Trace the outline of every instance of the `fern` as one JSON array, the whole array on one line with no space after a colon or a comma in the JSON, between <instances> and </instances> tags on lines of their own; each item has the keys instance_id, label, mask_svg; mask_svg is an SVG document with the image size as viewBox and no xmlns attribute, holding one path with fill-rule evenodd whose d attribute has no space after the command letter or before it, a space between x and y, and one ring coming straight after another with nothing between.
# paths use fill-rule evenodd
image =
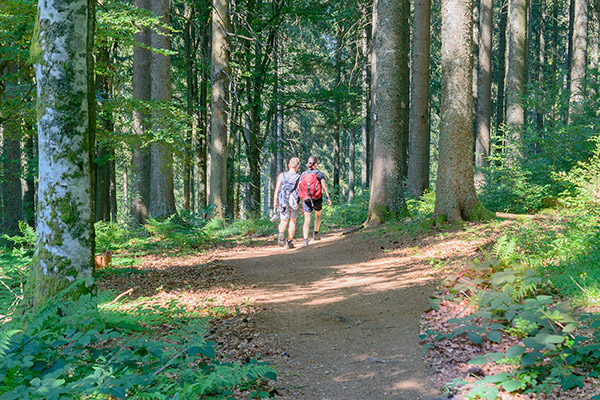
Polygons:
<instances>
[{"instance_id":1,"label":"fern","mask_svg":"<svg viewBox=\"0 0 600 400\"><path fill-rule=\"evenodd\" d=\"M7 351L8 351L11 338L16 334L21 332L21 330L8 330L4 331L0 331L0 358L5 356Z\"/></svg>"},{"instance_id":2,"label":"fern","mask_svg":"<svg viewBox=\"0 0 600 400\"><path fill-rule=\"evenodd\" d=\"M500 259L504 261L509 261L515 258L517 254L517 238L515 237L509 239L507 235L502 235L497 241L493 247L492 252Z\"/></svg>"}]
</instances>

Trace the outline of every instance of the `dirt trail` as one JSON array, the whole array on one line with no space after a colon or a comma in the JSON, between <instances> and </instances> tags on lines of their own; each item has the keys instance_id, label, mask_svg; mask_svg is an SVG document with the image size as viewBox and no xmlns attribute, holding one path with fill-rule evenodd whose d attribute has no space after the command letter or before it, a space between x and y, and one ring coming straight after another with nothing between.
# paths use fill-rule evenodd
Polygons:
<instances>
[{"instance_id":1,"label":"dirt trail","mask_svg":"<svg viewBox=\"0 0 600 400\"><path fill-rule=\"evenodd\" d=\"M405 239L406 243L392 242L375 237L367 238L360 233L347 236L333 233L325 236L321 242L311 241L309 246L289 250L273 245L258 248L244 249L227 255L222 263L235 267L241 276L251 303L262 306L265 310L257 316L256 326L263 335L267 335L282 350L280 355L269 360L275 364L280 374L278 382L278 398L285 399L327 400L356 399L364 400L391 399L413 400L438 398L440 394L426 373L418 340L421 313L428 307L428 298L432 293L434 281L431 268L417 246L416 239Z\"/></svg>"}]
</instances>

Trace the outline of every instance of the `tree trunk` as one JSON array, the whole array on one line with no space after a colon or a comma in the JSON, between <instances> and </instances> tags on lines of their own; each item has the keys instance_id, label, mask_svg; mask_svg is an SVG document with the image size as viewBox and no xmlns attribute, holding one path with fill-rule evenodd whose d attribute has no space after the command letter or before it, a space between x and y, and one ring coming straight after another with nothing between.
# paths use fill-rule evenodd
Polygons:
<instances>
[{"instance_id":1,"label":"tree trunk","mask_svg":"<svg viewBox=\"0 0 600 400\"><path fill-rule=\"evenodd\" d=\"M524 122L524 111L521 98L524 94L526 74L526 61L527 57L526 50L527 6L527 0L510 0L509 9L508 45L507 60L506 87L506 120L509 138L508 143L508 157L513 160L521 157L521 138Z\"/></svg>"},{"instance_id":2,"label":"tree trunk","mask_svg":"<svg viewBox=\"0 0 600 400\"><path fill-rule=\"evenodd\" d=\"M194 77L196 72L194 66L195 61L192 31L193 18L196 17L191 6L186 2L184 14L184 26L182 31L184 43L184 59L186 78L186 108L187 114L190 120L188 123L186 135L186 147L184 151L183 189L184 195L183 206L183 210L190 211L193 209L192 193L194 192L193 183L193 167L192 158L195 134L195 81Z\"/></svg>"},{"instance_id":3,"label":"tree trunk","mask_svg":"<svg viewBox=\"0 0 600 400\"><path fill-rule=\"evenodd\" d=\"M478 201L474 187L473 172L472 98L472 63L471 41L472 37L472 10L468 0L444 0L442 4L442 91L438 170L436 198L434 216L436 220L440 219L455 223L462 220L480 219L478 212L482 207Z\"/></svg>"},{"instance_id":4,"label":"tree trunk","mask_svg":"<svg viewBox=\"0 0 600 400\"><path fill-rule=\"evenodd\" d=\"M589 64L589 69L594 72L598 72L599 59L600 31L600 1L596 0L593 0L591 4L591 25L590 32L589 55L590 59ZM590 93L591 97L595 96L597 92L596 87L598 80L596 74L592 74L590 81Z\"/></svg>"},{"instance_id":5,"label":"tree trunk","mask_svg":"<svg viewBox=\"0 0 600 400\"><path fill-rule=\"evenodd\" d=\"M6 120L1 128L2 136L2 152L1 156L2 164L2 177L1 181L3 217L1 223L2 232L11 236L20 234L19 225L19 221L23 219L23 205L21 179L21 152L20 147L22 132L22 122L17 110L12 110L11 114L6 116ZM18 91L18 77L17 79L18 65L15 63L10 63L7 71L11 77L7 80L5 96L15 96Z\"/></svg>"},{"instance_id":6,"label":"tree trunk","mask_svg":"<svg viewBox=\"0 0 600 400\"><path fill-rule=\"evenodd\" d=\"M370 180L370 140L371 134L370 111L370 92L369 88L370 82L369 47L370 25L365 23L365 27L362 31L360 42L362 62L361 81L361 143L362 147L361 156L361 185L363 189L368 189ZM366 20L367 10L366 5L362 15Z\"/></svg>"},{"instance_id":7,"label":"tree trunk","mask_svg":"<svg viewBox=\"0 0 600 400\"><path fill-rule=\"evenodd\" d=\"M344 32L341 23L338 21L336 44L335 71L334 93L335 109L335 125L333 135L333 165L334 169L333 174L333 184L332 193L335 199L340 193L340 171L341 167L340 162L340 143L342 127L342 108L343 108L341 95L342 73L342 60L343 38Z\"/></svg>"},{"instance_id":8,"label":"tree trunk","mask_svg":"<svg viewBox=\"0 0 600 400\"><path fill-rule=\"evenodd\" d=\"M498 37L498 58L496 72L497 92L496 115L496 128L497 136L500 136L500 133L505 122L505 87L506 65L506 41L508 18L508 7L504 0L500 0L500 19Z\"/></svg>"},{"instance_id":9,"label":"tree trunk","mask_svg":"<svg viewBox=\"0 0 600 400\"><path fill-rule=\"evenodd\" d=\"M492 100L491 88L492 80L492 56L493 8L493 0L481 0L479 14L480 12L479 59L478 94L477 111L475 164L477 168L475 179L480 183L483 179L483 174L480 169L487 165L487 159L490 154L491 126Z\"/></svg>"},{"instance_id":10,"label":"tree trunk","mask_svg":"<svg viewBox=\"0 0 600 400\"><path fill-rule=\"evenodd\" d=\"M111 151L109 141L105 139L97 140L96 147L96 156L94 162L95 173L94 178L94 193L95 221L110 221L111 217L111 202L110 198L111 188ZM113 131L114 127L112 119L112 114L109 110L105 110L100 117L99 123L105 135ZM98 89L102 91L102 98L110 99L112 95L110 85L106 76L98 75L97 82ZM108 60L108 50L102 47L101 51L105 59Z\"/></svg>"},{"instance_id":11,"label":"tree trunk","mask_svg":"<svg viewBox=\"0 0 600 400\"><path fill-rule=\"evenodd\" d=\"M354 197L355 177L355 140L356 142L354 129L355 128L351 127L348 132L349 137L348 166L348 202L352 201Z\"/></svg>"},{"instance_id":12,"label":"tree trunk","mask_svg":"<svg viewBox=\"0 0 600 400\"><path fill-rule=\"evenodd\" d=\"M430 0L415 0L414 11L414 26L412 56L411 89L409 132L410 138L409 143L407 189L410 196L420 197L429 186L429 160L430 150L429 115L429 74L430 52L430 11L431 7Z\"/></svg>"},{"instance_id":13,"label":"tree trunk","mask_svg":"<svg viewBox=\"0 0 600 400\"><path fill-rule=\"evenodd\" d=\"M570 92L569 115L570 120L578 105L584 99L584 86L586 74L586 59L588 43L588 22L589 4L588 0L574 0L574 20L573 25L574 27L572 41L573 54L571 62L570 75Z\"/></svg>"},{"instance_id":14,"label":"tree trunk","mask_svg":"<svg viewBox=\"0 0 600 400\"><path fill-rule=\"evenodd\" d=\"M33 130L32 130L26 134L24 138L23 152L25 153L24 174L25 185L23 189L23 215L24 219L31 227L35 227L36 220L35 211L36 207L35 206L35 174L38 169L37 167L36 144L37 135L34 136Z\"/></svg>"},{"instance_id":15,"label":"tree trunk","mask_svg":"<svg viewBox=\"0 0 600 400\"><path fill-rule=\"evenodd\" d=\"M150 195L150 152L148 143L149 118L146 106L139 106L133 115L133 131L136 136L132 151L132 169L131 173L132 181L131 187L132 191L131 213L136 223L144 224L149 215ZM135 46L133 57L133 98L148 103L151 94L150 85L150 75L151 53L145 47ZM134 34L135 41L146 47L150 47L150 33L148 29L144 29ZM150 0L135 0L136 7L142 10L150 10Z\"/></svg>"},{"instance_id":16,"label":"tree trunk","mask_svg":"<svg viewBox=\"0 0 600 400\"><path fill-rule=\"evenodd\" d=\"M90 111L93 101L87 96L94 91L87 76L93 76L90 53L92 46L92 38L89 29L93 20L93 9L88 0L41 0L38 6L38 19L31 52L35 68L38 89L39 178L38 195L37 240L30 281L33 306L37 306L78 279L88 278L73 289L73 296L91 291L95 288L91 279L94 268L94 230L92 210L92 194L91 163L93 143L90 133Z\"/></svg>"},{"instance_id":17,"label":"tree trunk","mask_svg":"<svg viewBox=\"0 0 600 400\"><path fill-rule=\"evenodd\" d=\"M151 145L151 164L150 213L153 217L166 217L176 213L175 207L173 181L173 154L166 143L154 142ZM150 73L151 77L151 99L159 104L165 104L171 101L171 89L170 56L157 53L152 54ZM166 25L170 23L169 11L170 0L151 0L152 10L155 15L160 18L161 23ZM162 28L157 28L150 33L152 48L170 50L170 37L165 35ZM170 129L168 118L164 112L155 109L152 118L155 131Z\"/></svg>"},{"instance_id":18,"label":"tree trunk","mask_svg":"<svg viewBox=\"0 0 600 400\"><path fill-rule=\"evenodd\" d=\"M405 154L402 126L402 109L404 98L402 91L407 85L409 76L404 73L408 64L408 56L404 42L408 42L408 25L409 5L407 1L383 0L374 0L373 5L372 89L373 115L374 154L369 209L366 225L375 225L388 219L401 217L407 212L403 191L403 170Z\"/></svg>"},{"instance_id":19,"label":"tree trunk","mask_svg":"<svg viewBox=\"0 0 600 400\"><path fill-rule=\"evenodd\" d=\"M211 105L212 109L211 116L210 176L209 204L215 205L215 214L221 218L225 218L226 213L227 187L227 117L228 113L230 76L229 69L229 46L227 37L228 27L228 12L229 4L228 0L214 0L212 15L212 42Z\"/></svg>"}]
</instances>

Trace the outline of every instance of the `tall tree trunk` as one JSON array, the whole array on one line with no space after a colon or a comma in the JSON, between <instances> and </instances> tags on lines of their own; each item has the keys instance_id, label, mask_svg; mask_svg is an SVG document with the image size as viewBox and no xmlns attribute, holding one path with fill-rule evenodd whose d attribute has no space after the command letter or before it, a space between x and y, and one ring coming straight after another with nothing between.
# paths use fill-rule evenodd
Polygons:
<instances>
[{"instance_id":1,"label":"tall tree trunk","mask_svg":"<svg viewBox=\"0 0 600 400\"><path fill-rule=\"evenodd\" d=\"M480 13L479 58L478 94L477 111L477 120L475 162L477 169L475 176L476 181L481 182L483 179L483 174L480 169L487 165L487 160L490 154L492 102L491 86L492 82L492 56L493 8L493 0L481 0L479 12Z\"/></svg>"},{"instance_id":2,"label":"tall tree trunk","mask_svg":"<svg viewBox=\"0 0 600 400\"><path fill-rule=\"evenodd\" d=\"M349 138L349 142L348 149L349 147L348 156L348 202L352 201L355 193L354 189L355 185L355 153L355 143L356 139L354 130L355 128L351 127L348 132Z\"/></svg>"},{"instance_id":3,"label":"tall tree trunk","mask_svg":"<svg viewBox=\"0 0 600 400\"><path fill-rule=\"evenodd\" d=\"M229 46L227 37L229 24L228 19L229 0L214 0L212 15L212 42L211 105L212 109L211 116L210 176L209 204L215 205L215 214L221 218L225 218L226 212L227 186L227 130L230 76L229 69Z\"/></svg>"},{"instance_id":4,"label":"tall tree trunk","mask_svg":"<svg viewBox=\"0 0 600 400\"><path fill-rule=\"evenodd\" d=\"M438 170L436 198L434 213L436 219L441 218L453 223L463 220L479 219L478 211L482 209L475 192L473 172L472 99L472 60L471 44L472 36L472 10L468 0L443 0L442 8L442 91Z\"/></svg>"},{"instance_id":5,"label":"tall tree trunk","mask_svg":"<svg viewBox=\"0 0 600 400\"><path fill-rule=\"evenodd\" d=\"M0 171L2 174L1 184L3 217L0 226L3 233L13 236L19 234L19 221L23 219L23 205L21 179L21 152L20 148L21 138L23 134L22 129L22 122L16 109L10 115L4 116L2 110L0 110L0 116L6 118L4 123L0 130L2 134L2 154L0 155L2 168ZM15 96L18 91L18 65L15 63L10 63L7 69L9 76L6 86L5 96Z\"/></svg>"},{"instance_id":6,"label":"tall tree trunk","mask_svg":"<svg viewBox=\"0 0 600 400\"><path fill-rule=\"evenodd\" d=\"M541 0L536 0L539 14L538 27L538 50L537 55L538 59L537 66L537 85L539 89L544 88L546 83L545 78L546 56L546 37L545 39L546 30L545 26L546 16L545 3ZM538 107L536 115L536 126L539 133L544 132L544 111L545 107Z\"/></svg>"},{"instance_id":7,"label":"tall tree trunk","mask_svg":"<svg viewBox=\"0 0 600 400\"><path fill-rule=\"evenodd\" d=\"M429 186L429 160L430 150L429 115L429 74L430 52L430 13L431 5L430 0L415 0L414 11L411 86L411 96L409 130L410 139L409 140L407 190L411 196L420 197Z\"/></svg>"},{"instance_id":8,"label":"tall tree trunk","mask_svg":"<svg viewBox=\"0 0 600 400\"><path fill-rule=\"evenodd\" d=\"M192 194L194 193L193 170L193 166L192 159L196 134L195 130L196 121L195 117L196 113L195 109L196 105L195 87L196 81L194 78L196 73L194 66L195 62L195 58L192 28L194 22L195 14L193 9L190 5L186 3L184 13L184 25L183 29L184 49L184 58L186 78L186 111L189 118L186 135L186 142L187 146L184 151L183 162L183 190L184 194L183 209L187 211L192 211L193 207Z\"/></svg>"},{"instance_id":9,"label":"tall tree trunk","mask_svg":"<svg viewBox=\"0 0 600 400\"><path fill-rule=\"evenodd\" d=\"M172 215L176 212L175 206L173 180L173 155L167 144L154 141L151 145L151 164L150 213L153 217L164 217ZM171 89L170 56L153 52L150 71L151 79L151 97L153 101L164 104L171 101ZM167 26L170 22L170 0L152 0L152 12L159 17L161 22ZM161 28L151 31L151 44L153 48L170 50L170 39ZM154 131L170 129L167 115L161 110L154 110L152 118Z\"/></svg>"},{"instance_id":10,"label":"tall tree trunk","mask_svg":"<svg viewBox=\"0 0 600 400\"><path fill-rule=\"evenodd\" d=\"M93 76L90 52L93 44L90 29L93 18L93 7L88 0L41 0L38 6L38 19L34 36L37 40L32 43L31 57L35 67L38 91L39 176L37 232L37 240L30 281L32 302L36 306L73 283L77 279L91 278L94 268L94 230L92 208L92 193L91 164L93 140L90 136L91 109L94 103L88 94L95 92L88 77ZM73 296L94 290L93 280L87 279L74 287Z\"/></svg>"},{"instance_id":11,"label":"tall tree trunk","mask_svg":"<svg viewBox=\"0 0 600 400\"><path fill-rule=\"evenodd\" d=\"M34 227L36 222L35 213L35 174L38 169L37 167L36 144L37 135L34 135L32 128L24 137L23 151L25 156L24 171L24 176L25 184L23 190L23 216L25 221L32 227Z\"/></svg>"},{"instance_id":12,"label":"tall tree trunk","mask_svg":"<svg viewBox=\"0 0 600 400\"><path fill-rule=\"evenodd\" d=\"M588 0L574 0L574 20L573 25L574 27L572 39L573 56L572 56L570 72L570 91L569 114L569 119L571 119L578 105L584 98L584 86L586 74L586 63L588 43L588 24L589 4Z\"/></svg>"},{"instance_id":13,"label":"tall tree trunk","mask_svg":"<svg viewBox=\"0 0 600 400\"><path fill-rule=\"evenodd\" d=\"M527 5L527 0L510 0L509 9L508 45L507 60L506 87L506 121L509 135L508 150L509 159L519 158L521 154L521 138L524 122L524 111L521 98L524 94L526 74L526 62L527 58L526 49Z\"/></svg>"},{"instance_id":14,"label":"tall tree trunk","mask_svg":"<svg viewBox=\"0 0 600 400\"><path fill-rule=\"evenodd\" d=\"M106 137L101 140L97 140L96 147L96 156L94 162L95 175L94 176L94 195L95 221L110 221L111 217L111 203L110 199L111 187L111 153L110 144ZM99 123L105 136L114 130L114 125L112 119L112 113L108 110L104 110L100 117ZM107 76L97 76L97 86L102 93L102 98L108 99L112 97L110 85ZM108 61L109 57L108 49L101 48L102 57Z\"/></svg>"},{"instance_id":15,"label":"tall tree trunk","mask_svg":"<svg viewBox=\"0 0 600 400\"><path fill-rule=\"evenodd\" d=\"M335 125L333 135L333 165L334 169L333 174L333 185L332 192L335 198L340 194L340 149L340 143L342 127L342 117L341 112L343 106L342 103L341 93L342 73L342 60L343 38L344 32L340 21L338 21L336 44L335 70L334 97L335 105Z\"/></svg>"},{"instance_id":16,"label":"tall tree trunk","mask_svg":"<svg viewBox=\"0 0 600 400\"><path fill-rule=\"evenodd\" d=\"M600 27L600 1L596 0L592 0L591 7L591 25L590 32L589 55L590 59L589 64L589 69L594 72L597 72L599 63ZM592 97L596 95L597 91L596 86L598 83L597 75L593 74L590 78L590 93Z\"/></svg>"},{"instance_id":17,"label":"tall tree trunk","mask_svg":"<svg viewBox=\"0 0 600 400\"><path fill-rule=\"evenodd\" d=\"M147 107L138 107L133 116L133 131L136 136L132 151L132 192L131 212L137 224L144 224L149 215L150 195L150 147L146 145L148 141L149 119ZM150 31L146 28L134 34L135 42L142 46L134 46L133 63L133 98L145 102L149 102L151 93L150 86L150 75L151 53L147 49L150 45ZM135 0L136 7L142 10L150 10L150 0Z\"/></svg>"},{"instance_id":18,"label":"tall tree trunk","mask_svg":"<svg viewBox=\"0 0 600 400\"><path fill-rule=\"evenodd\" d=\"M408 27L409 5L407 1L383 0L374 0L373 5L372 91L373 115L374 154L369 209L366 225L374 225L391 218L397 218L405 214L406 208L403 191L403 169L406 150L402 136L402 103L404 99L403 89L408 86L408 75L404 74L408 61L408 54L404 52L408 37Z\"/></svg>"},{"instance_id":19,"label":"tall tree trunk","mask_svg":"<svg viewBox=\"0 0 600 400\"><path fill-rule=\"evenodd\" d=\"M508 5L505 0L499 0L500 4L500 19L498 37L498 55L495 81L497 82L496 122L496 131L498 137L505 122L505 87L506 65L506 42L508 18Z\"/></svg>"},{"instance_id":20,"label":"tall tree trunk","mask_svg":"<svg viewBox=\"0 0 600 400\"><path fill-rule=\"evenodd\" d=\"M362 62L361 81L361 141L362 149L360 158L361 166L361 185L363 189L368 189L370 180L370 140L371 134L370 111L370 78L369 49L371 32L370 31L370 24L365 23L365 27L361 32L361 37L360 42ZM363 11L363 19L368 15L366 5Z\"/></svg>"}]
</instances>

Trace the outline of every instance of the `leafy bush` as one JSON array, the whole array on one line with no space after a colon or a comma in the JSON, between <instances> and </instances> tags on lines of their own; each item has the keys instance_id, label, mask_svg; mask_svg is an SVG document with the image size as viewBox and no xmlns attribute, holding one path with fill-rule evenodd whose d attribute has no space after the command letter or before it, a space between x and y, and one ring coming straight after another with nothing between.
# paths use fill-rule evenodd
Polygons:
<instances>
[{"instance_id":1,"label":"leafy bush","mask_svg":"<svg viewBox=\"0 0 600 400\"><path fill-rule=\"evenodd\" d=\"M276 379L275 371L265 364L253 361L243 365L215 362L215 344L204 340L205 321L188 314L181 308L173 307L139 310L135 318L122 319L117 316L111 317L111 307L98 307L97 299L84 295L76 301L58 296L34 314L13 320L0 331L0 399L77 399L85 397L102 398L164 399L171 398L224 398L237 387L251 388L262 380ZM143 323L148 326L162 324L165 320L165 312L172 327L162 341L153 338L153 334L135 321L141 314ZM261 388L257 386L253 390L257 396Z\"/></svg>"},{"instance_id":2,"label":"leafy bush","mask_svg":"<svg viewBox=\"0 0 600 400\"><path fill-rule=\"evenodd\" d=\"M369 191L363 191L363 192L355 196L351 202L336 204L335 203L330 207L326 205L323 206L323 212L322 216L324 225L329 228L358 226L365 222L368 214L369 198Z\"/></svg>"},{"instance_id":3,"label":"leafy bush","mask_svg":"<svg viewBox=\"0 0 600 400\"><path fill-rule=\"evenodd\" d=\"M124 246L133 234L124 226L116 223L99 221L95 224L96 246L96 251L98 252L115 251Z\"/></svg>"}]
</instances>

